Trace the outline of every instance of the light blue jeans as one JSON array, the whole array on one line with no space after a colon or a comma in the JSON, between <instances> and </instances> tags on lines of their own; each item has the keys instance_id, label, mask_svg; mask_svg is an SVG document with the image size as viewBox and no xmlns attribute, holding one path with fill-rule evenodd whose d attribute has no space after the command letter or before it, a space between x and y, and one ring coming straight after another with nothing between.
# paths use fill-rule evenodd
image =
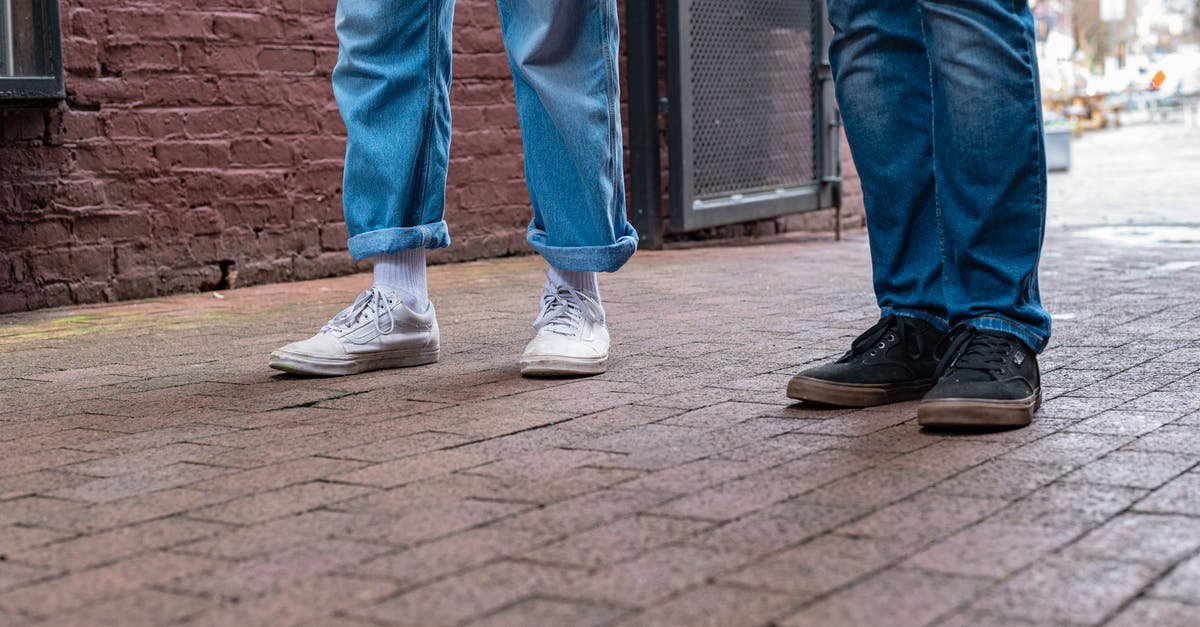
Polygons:
<instances>
[{"instance_id":1,"label":"light blue jeans","mask_svg":"<svg viewBox=\"0 0 1200 627\"><path fill-rule=\"evenodd\" d=\"M617 56L619 31L615 0L499 0L502 29L514 83L524 145L525 175L534 211L527 240L552 266L569 271L616 271L634 254L638 239L625 214ZM348 133L342 195L351 255L357 259L419 247L440 248L450 244L444 213L451 120L450 107L452 0L339 0L335 18L340 53L333 74L333 90Z\"/></svg>"},{"instance_id":2,"label":"light blue jeans","mask_svg":"<svg viewBox=\"0 0 1200 627\"><path fill-rule=\"evenodd\" d=\"M829 0L829 17L835 31L829 50L844 126L864 190L877 300L884 313L922 318L943 329L962 324L1014 334L1036 351L1043 350L1051 331L1050 317L1040 303L1037 272L1044 231L1046 203L1045 163L1032 17L1025 0Z\"/></svg>"}]
</instances>

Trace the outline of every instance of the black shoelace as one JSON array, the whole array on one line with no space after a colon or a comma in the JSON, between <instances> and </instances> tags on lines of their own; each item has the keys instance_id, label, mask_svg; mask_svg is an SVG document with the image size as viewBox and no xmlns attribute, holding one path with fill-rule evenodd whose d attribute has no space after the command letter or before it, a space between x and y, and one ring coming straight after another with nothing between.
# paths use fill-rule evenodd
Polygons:
<instances>
[{"instance_id":1,"label":"black shoelace","mask_svg":"<svg viewBox=\"0 0 1200 627\"><path fill-rule=\"evenodd\" d=\"M941 361L935 374L935 378L940 379L947 369L956 368L992 372L1003 370L1017 340L996 334L982 332L975 327L963 327L952 334L952 341L944 353L945 357Z\"/></svg>"},{"instance_id":2,"label":"black shoelace","mask_svg":"<svg viewBox=\"0 0 1200 627\"><path fill-rule=\"evenodd\" d=\"M922 335L913 327L913 323L905 317L890 315L883 318L853 341L850 350L839 359L837 363L845 363L872 351L886 348L887 342L896 341L899 345L904 347L908 357L914 360L919 359L924 351Z\"/></svg>"}]
</instances>

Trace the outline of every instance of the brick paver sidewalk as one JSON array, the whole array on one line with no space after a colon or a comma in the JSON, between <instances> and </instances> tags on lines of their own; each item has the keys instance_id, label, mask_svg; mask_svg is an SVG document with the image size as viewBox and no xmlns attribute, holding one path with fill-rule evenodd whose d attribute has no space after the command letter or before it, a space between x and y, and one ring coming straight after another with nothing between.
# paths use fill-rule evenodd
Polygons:
<instances>
[{"instance_id":1,"label":"brick paver sidewalk","mask_svg":"<svg viewBox=\"0 0 1200 627\"><path fill-rule=\"evenodd\" d=\"M314 330L365 285L360 277L234 291L0 318L0 624L219 625L459 624L492 625L785 625L1200 624L1200 259L1197 243L1147 230L1130 245L1057 228L1049 238L1042 285L1056 318L1056 337L1043 362L1046 402L1031 428L969 435L920 430L912 403L858 411L805 408L788 402L782 388L798 368L836 356L875 318L865 236L639 254L628 269L602 283L615 341L610 373L587 380L522 380L514 364L535 313L540 263L532 257L432 268L430 279L443 330L443 362L433 366L337 379L296 379L265 369L266 352ZM1054 183L1088 181L1084 153L1076 173ZM1087 210L1059 198L1067 215Z\"/></svg>"}]
</instances>

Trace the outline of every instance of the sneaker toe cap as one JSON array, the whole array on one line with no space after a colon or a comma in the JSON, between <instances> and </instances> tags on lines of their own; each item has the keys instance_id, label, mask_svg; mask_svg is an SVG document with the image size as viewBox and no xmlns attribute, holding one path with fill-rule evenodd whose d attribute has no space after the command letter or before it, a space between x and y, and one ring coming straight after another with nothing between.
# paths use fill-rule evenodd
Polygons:
<instances>
[{"instance_id":1,"label":"sneaker toe cap","mask_svg":"<svg viewBox=\"0 0 1200 627\"><path fill-rule=\"evenodd\" d=\"M576 358L601 358L607 355L608 349L607 344L597 341L584 341L560 335L543 333L537 336L527 345L523 354L524 357L535 357L556 356Z\"/></svg>"},{"instance_id":2,"label":"sneaker toe cap","mask_svg":"<svg viewBox=\"0 0 1200 627\"><path fill-rule=\"evenodd\" d=\"M925 400L954 399L968 399L1005 402L1010 401L1022 401L1033 397L1037 392L1025 381L1007 381L1003 382L987 381L949 381L943 380L937 385L925 396Z\"/></svg>"},{"instance_id":3,"label":"sneaker toe cap","mask_svg":"<svg viewBox=\"0 0 1200 627\"><path fill-rule=\"evenodd\" d=\"M293 354L329 358L339 358L349 356L341 342L327 334L319 334L310 338L292 343L281 348L276 352L287 354Z\"/></svg>"}]
</instances>

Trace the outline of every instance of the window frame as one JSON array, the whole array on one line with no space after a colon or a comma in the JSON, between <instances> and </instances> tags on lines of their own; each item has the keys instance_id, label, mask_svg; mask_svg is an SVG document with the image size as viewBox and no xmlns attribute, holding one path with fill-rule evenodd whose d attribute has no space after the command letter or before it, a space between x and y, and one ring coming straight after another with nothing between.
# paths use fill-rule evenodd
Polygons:
<instances>
[{"instance_id":1,"label":"window frame","mask_svg":"<svg viewBox=\"0 0 1200 627\"><path fill-rule=\"evenodd\" d=\"M40 11L36 16L35 28L39 29L40 49L36 51L40 58L44 62L47 74L38 76L0 76L0 105L12 103L26 103L32 101L51 101L65 99L65 91L61 45L61 35L58 3L54 0L35 0L35 11ZM0 0L0 7L8 5L12 0Z\"/></svg>"}]
</instances>

